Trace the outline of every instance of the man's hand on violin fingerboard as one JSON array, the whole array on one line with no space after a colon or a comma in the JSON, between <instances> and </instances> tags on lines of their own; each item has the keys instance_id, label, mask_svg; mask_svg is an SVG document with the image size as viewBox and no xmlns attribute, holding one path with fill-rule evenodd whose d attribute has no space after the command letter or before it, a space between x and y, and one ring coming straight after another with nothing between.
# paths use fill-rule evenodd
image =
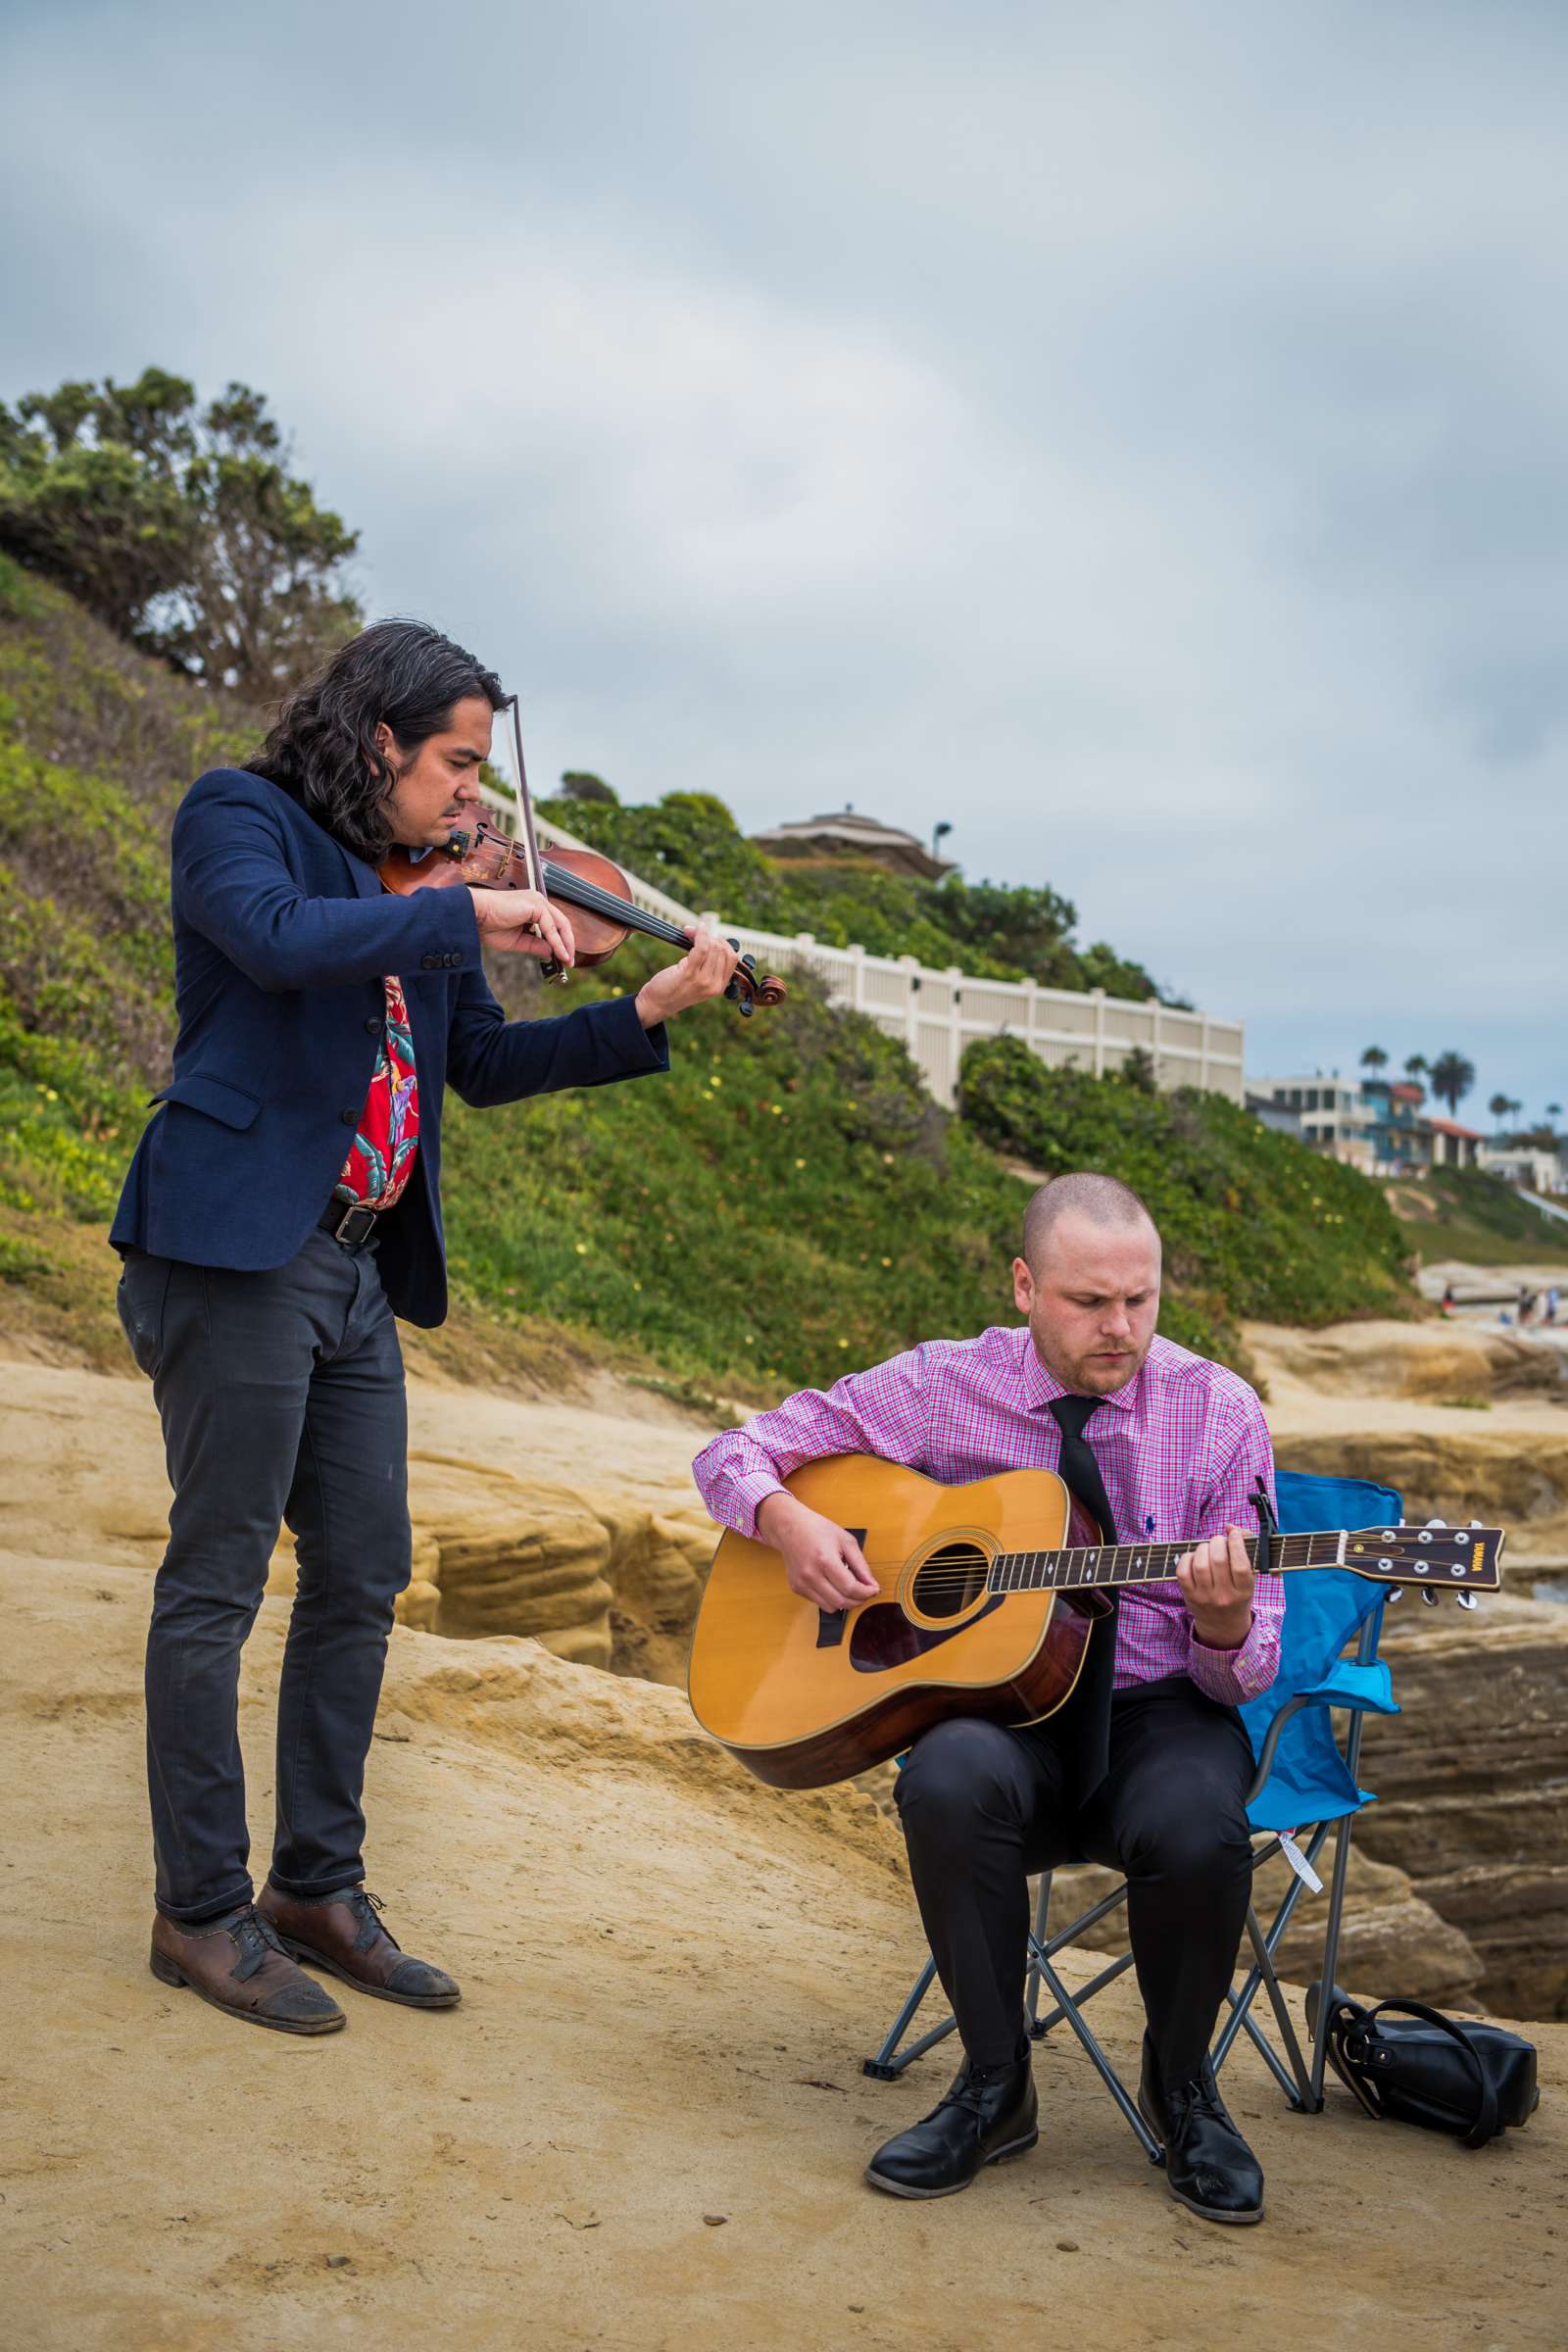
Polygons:
<instances>
[{"instance_id":1,"label":"man's hand on violin fingerboard","mask_svg":"<svg viewBox=\"0 0 1568 2352\"><path fill-rule=\"evenodd\" d=\"M716 934L700 927L693 935L693 946L679 961L656 973L638 992L636 1009L643 1028L650 1029L702 1001L721 996L734 973L739 959L737 951Z\"/></svg>"}]
</instances>

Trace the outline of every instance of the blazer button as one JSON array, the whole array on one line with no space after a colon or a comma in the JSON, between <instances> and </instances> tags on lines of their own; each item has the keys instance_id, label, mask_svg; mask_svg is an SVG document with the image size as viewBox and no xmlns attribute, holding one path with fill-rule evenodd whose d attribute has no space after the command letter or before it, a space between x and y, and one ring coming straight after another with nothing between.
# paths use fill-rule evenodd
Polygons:
<instances>
[{"instance_id":1,"label":"blazer button","mask_svg":"<svg viewBox=\"0 0 1568 2352\"><path fill-rule=\"evenodd\" d=\"M428 970L437 968L441 958L434 955L426 954L421 958L421 968Z\"/></svg>"},{"instance_id":2,"label":"blazer button","mask_svg":"<svg viewBox=\"0 0 1568 2352\"><path fill-rule=\"evenodd\" d=\"M340 1114L341 1123L350 1126L357 1126L360 1113L355 1107L345 1107Z\"/></svg>"},{"instance_id":3,"label":"blazer button","mask_svg":"<svg viewBox=\"0 0 1568 2352\"><path fill-rule=\"evenodd\" d=\"M459 953L453 952L447 955L446 960L449 966L455 967L460 964L461 958Z\"/></svg>"},{"instance_id":4,"label":"blazer button","mask_svg":"<svg viewBox=\"0 0 1568 2352\"><path fill-rule=\"evenodd\" d=\"M371 1016L367 1018L364 1024L367 1034L375 1035L382 1027L382 1016Z\"/></svg>"}]
</instances>

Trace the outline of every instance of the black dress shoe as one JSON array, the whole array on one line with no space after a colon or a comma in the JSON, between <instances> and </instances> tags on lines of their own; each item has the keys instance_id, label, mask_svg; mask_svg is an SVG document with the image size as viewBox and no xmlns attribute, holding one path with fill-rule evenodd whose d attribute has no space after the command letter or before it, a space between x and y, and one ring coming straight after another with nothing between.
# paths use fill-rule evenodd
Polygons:
<instances>
[{"instance_id":1,"label":"black dress shoe","mask_svg":"<svg viewBox=\"0 0 1568 2352\"><path fill-rule=\"evenodd\" d=\"M1172 2196L1200 2218L1222 2224L1250 2225L1263 2219L1263 2177L1260 2167L1220 2098L1211 2066L1205 2056L1200 2076L1166 2091L1146 2034L1138 2103L1146 2122L1164 2147L1166 2184Z\"/></svg>"},{"instance_id":2,"label":"black dress shoe","mask_svg":"<svg viewBox=\"0 0 1568 2352\"><path fill-rule=\"evenodd\" d=\"M1000 2068L976 2070L966 2064L938 2107L918 2124L889 2140L872 2158L865 2175L871 2185L905 2198L932 2198L954 2193L969 2185L983 2166L1025 2152L1038 2141L1037 2104L1028 2054L1019 2061Z\"/></svg>"}]
</instances>

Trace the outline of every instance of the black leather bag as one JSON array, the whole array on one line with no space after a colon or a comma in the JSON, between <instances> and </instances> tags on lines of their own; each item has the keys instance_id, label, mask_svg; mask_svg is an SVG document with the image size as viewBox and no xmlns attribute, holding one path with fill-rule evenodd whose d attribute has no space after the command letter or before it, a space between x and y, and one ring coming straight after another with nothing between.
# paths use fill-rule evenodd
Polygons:
<instances>
[{"instance_id":1,"label":"black leather bag","mask_svg":"<svg viewBox=\"0 0 1568 2352\"><path fill-rule=\"evenodd\" d=\"M1327 2055L1337 2074L1370 2115L1455 2133L1471 2149L1479 2148L1509 2127L1522 2128L1539 2103L1535 2045L1497 2026L1475 2022L1457 2023L1420 2002L1388 2000L1366 2009L1336 1986L1327 2023ZM1305 1995L1308 2030L1316 2036L1321 1985L1313 1983Z\"/></svg>"}]
</instances>

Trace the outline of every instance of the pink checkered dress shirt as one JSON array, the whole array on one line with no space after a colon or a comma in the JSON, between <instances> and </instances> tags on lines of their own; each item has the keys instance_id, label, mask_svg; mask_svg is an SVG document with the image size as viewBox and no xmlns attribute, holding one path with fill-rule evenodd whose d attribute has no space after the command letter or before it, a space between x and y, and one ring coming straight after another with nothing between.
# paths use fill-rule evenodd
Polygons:
<instances>
[{"instance_id":1,"label":"pink checkered dress shirt","mask_svg":"<svg viewBox=\"0 0 1568 2352\"><path fill-rule=\"evenodd\" d=\"M759 1506L797 1466L843 1451L868 1453L916 1469L946 1485L1019 1467L1057 1468L1061 1435L1047 1402L1068 1392L1042 1363L1025 1328L993 1327L969 1342L929 1342L821 1392L807 1390L711 1442L697 1457L692 1472L710 1514L723 1525L753 1536ZM1228 1521L1250 1532L1257 1524L1250 1498L1260 1476L1273 1494L1272 1446L1258 1397L1237 1375L1157 1336L1135 1380L1102 1401L1085 1432L1099 1463L1119 1541L1178 1542L1222 1533ZM1267 1690L1278 1670L1284 1579L1269 1576L1256 1589L1251 1629L1237 1651L1215 1651L1197 1641L1179 1585L1172 1580L1122 1589L1112 1679L1117 1690L1185 1670L1215 1700L1240 1704Z\"/></svg>"}]
</instances>

